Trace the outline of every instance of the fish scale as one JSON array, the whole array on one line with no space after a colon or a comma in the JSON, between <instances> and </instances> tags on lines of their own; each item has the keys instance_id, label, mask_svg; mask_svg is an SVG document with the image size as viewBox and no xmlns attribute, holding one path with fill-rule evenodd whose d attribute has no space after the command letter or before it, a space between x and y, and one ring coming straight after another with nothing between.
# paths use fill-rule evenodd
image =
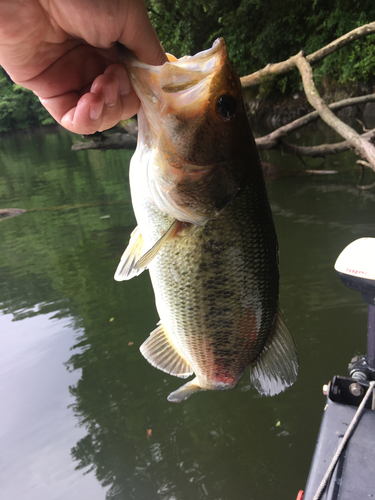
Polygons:
<instances>
[{"instance_id":1,"label":"fish scale","mask_svg":"<svg viewBox=\"0 0 375 500\"><path fill-rule=\"evenodd\" d=\"M176 239L168 242L150 265L149 269L157 301L157 305L162 317L169 318L163 325L199 379L205 378L206 389L215 389L224 366L227 374L230 366L231 387L236 384L249 364L259 355L273 326L277 311L277 244L272 222L265 223L266 217L270 217L266 206L264 215L258 212L258 221L250 211L254 202L254 194L248 189L224 210L218 219L209 222L183 241ZM257 325L256 331L241 327L241 323ZM254 240L263 241L263 247L253 246ZM174 278L176 271L180 278L179 284ZM196 356L202 363L195 363ZM201 271L202 265L206 271Z\"/></svg>"}]
</instances>

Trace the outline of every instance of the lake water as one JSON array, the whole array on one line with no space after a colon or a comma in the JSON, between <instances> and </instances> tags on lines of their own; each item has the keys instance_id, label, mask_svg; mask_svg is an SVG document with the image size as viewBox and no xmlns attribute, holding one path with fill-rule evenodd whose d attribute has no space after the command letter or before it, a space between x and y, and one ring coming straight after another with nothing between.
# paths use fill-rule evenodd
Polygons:
<instances>
[{"instance_id":1,"label":"lake water","mask_svg":"<svg viewBox=\"0 0 375 500\"><path fill-rule=\"evenodd\" d=\"M250 385L248 371L235 390L221 393L203 392L180 404L168 403L166 395L181 385L181 380L154 369L137 350L158 322L151 285L147 272L128 282L114 282L113 274L135 223L129 198L128 165L132 151L84 151L73 154L70 149L77 136L61 130L2 137L0 149L0 208L22 208L30 211L0 223L0 451L1 498L20 500L142 500L269 500L294 500L306 481L325 402L321 387L336 374L347 375L347 365L354 354L366 351L366 306L359 294L343 287L332 266L341 250L353 240L365 236L375 237L375 190L359 190L356 186L360 172L351 153L328 158L323 168L339 170L335 175L301 175L304 166L297 159L273 153L264 156L289 173L267 183L280 244L281 270L280 304L300 355L300 376L294 387L274 398L261 398ZM325 130L312 129L295 140L310 145L324 138ZM310 160L308 168L317 168L321 160ZM364 182L374 182L374 174L368 171Z\"/></svg>"}]
</instances>

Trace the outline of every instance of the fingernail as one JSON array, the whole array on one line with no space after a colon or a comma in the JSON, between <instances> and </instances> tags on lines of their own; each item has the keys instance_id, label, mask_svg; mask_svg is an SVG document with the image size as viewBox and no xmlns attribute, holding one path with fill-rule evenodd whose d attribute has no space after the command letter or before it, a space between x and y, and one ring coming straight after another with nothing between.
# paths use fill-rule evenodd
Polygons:
<instances>
[{"instance_id":1,"label":"fingernail","mask_svg":"<svg viewBox=\"0 0 375 500\"><path fill-rule=\"evenodd\" d=\"M102 113L103 109L103 103L95 103L97 104L92 104L90 107L89 115L91 120L95 121L99 119Z\"/></svg>"},{"instance_id":2,"label":"fingernail","mask_svg":"<svg viewBox=\"0 0 375 500\"><path fill-rule=\"evenodd\" d=\"M105 88L104 97L104 102L106 106L111 107L115 105L117 100L118 85L114 86L116 87L110 87L106 89Z\"/></svg>"},{"instance_id":3,"label":"fingernail","mask_svg":"<svg viewBox=\"0 0 375 500\"><path fill-rule=\"evenodd\" d=\"M70 110L62 117L62 122L64 122L64 124L73 124L74 118L74 116L76 108L74 108Z\"/></svg>"},{"instance_id":4,"label":"fingernail","mask_svg":"<svg viewBox=\"0 0 375 500\"><path fill-rule=\"evenodd\" d=\"M130 83L127 81L123 80L119 80L119 92L121 96L126 96L130 94L131 88Z\"/></svg>"},{"instance_id":5,"label":"fingernail","mask_svg":"<svg viewBox=\"0 0 375 500\"><path fill-rule=\"evenodd\" d=\"M131 88L128 76L126 70L122 67L118 65L114 65L109 67L108 67L105 73L112 74L116 76L118 83L118 89L119 93L121 96L125 96L129 94L131 89Z\"/></svg>"}]
</instances>

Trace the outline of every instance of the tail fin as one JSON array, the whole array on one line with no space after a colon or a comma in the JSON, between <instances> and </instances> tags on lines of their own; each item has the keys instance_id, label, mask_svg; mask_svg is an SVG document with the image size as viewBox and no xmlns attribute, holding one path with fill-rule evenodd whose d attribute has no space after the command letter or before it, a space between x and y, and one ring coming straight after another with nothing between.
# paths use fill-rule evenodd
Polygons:
<instances>
[{"instance_id":1,"label":"tail fin","mask_svg":"<svg viewBox=\"0 0 375 500\"><path fill-rule=\"evenodd\" d=\"M260 355L250 368L250 377L251 381L260 394L267 396L273 396L284 391L294 383L298 376L299 361L296 348L292 337L285 323L284 319L279 309L273 334L269 339Z\"/></svg>"}]
</instances>

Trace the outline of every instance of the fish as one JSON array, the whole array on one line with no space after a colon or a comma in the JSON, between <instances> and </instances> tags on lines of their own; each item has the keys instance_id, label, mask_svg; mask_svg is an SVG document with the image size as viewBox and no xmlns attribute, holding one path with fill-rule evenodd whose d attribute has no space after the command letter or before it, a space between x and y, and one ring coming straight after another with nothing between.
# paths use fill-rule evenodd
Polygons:
<instances>
[{"instance_id":1,"label":"fish","mask_svg":"<svg viewBox=\"0 0 375 500\"><path fill-rule=\"evenodd\" d=\"M123 46L119 46L119 56L126 69L141 104L138 114L138 143L130 164L129 174L132 203L137 223L115 273L115 281L130 280L145 270L149 270L160 321L140 348L141 353L151 365L171 375L182 378L195 377L168 395L169 402L182 402L198 391L213 390L220 391L234 389L249 366L251 382L261 395L274 396L291 386L297 380L299 363L296 347L279 308L279 252L277 238L260 159L247 117L239 79L229 62L224 39L220 38L207 50L178 59L168 54L168 62L160 66L151 66L140 61Z\"/></svg>"}]
</instances>

